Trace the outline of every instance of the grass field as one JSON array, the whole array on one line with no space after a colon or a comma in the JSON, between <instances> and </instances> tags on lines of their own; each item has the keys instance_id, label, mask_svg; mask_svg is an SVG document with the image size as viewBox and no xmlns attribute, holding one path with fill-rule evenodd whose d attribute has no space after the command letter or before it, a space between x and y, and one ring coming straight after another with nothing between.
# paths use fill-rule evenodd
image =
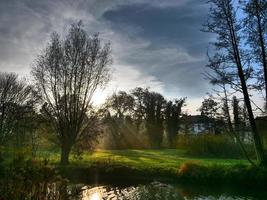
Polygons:
<instances>
[{"instance_id":1,"label":"grass field","mask_svg":"<svg viewBox=\"0 0 267 200\"><path fill-rule=\"evenodd\" d=\"M155 150L139 150L99 150L91 152L84 152L80 158L73 155L70 156L70 163L66 166L59 165L60 157L59 151L39 151L37 154L37 160L48 159L50 164L58 169L61 175L74 182L90 182L94 183L100 180L105 181L141 181L149 181L153 180L166 181L173 181L181 183L185 182L192 183L215 184L219 183L224 184L247 184L252 183L255 185L261 185L267 182L267 171L265 168L261 168L250 165L246 160L239 159L194 157L188 155L182 150L173 149Z\"/></svg>"},{"instance_id":2,"label":"grass field","mask_svg":"<svg viewBox=\"0 0 267 200\"><path fill-rule=\"evenodd\" d=\"M184 151L175 149L166 149L164 150L99 150L92 152L87 152L83 154L81 159L77 159L72 155L70 158L70 165L75 166L84 166L84 167L96 164L115 165L126 166L130 168L147 170L145 169L161 169L175 171L180 167L182 163L189 162L196 162L201 165L209 166L214 165L231 166L239 164L248 164L248 162L244 160L236 159L226 159L208 158L204 158L190 157L185 154ZM59 163L59 153L47 152L40 152L39 156L43 158L47 158L53 163Z\"/></svg>"}]
</instances>

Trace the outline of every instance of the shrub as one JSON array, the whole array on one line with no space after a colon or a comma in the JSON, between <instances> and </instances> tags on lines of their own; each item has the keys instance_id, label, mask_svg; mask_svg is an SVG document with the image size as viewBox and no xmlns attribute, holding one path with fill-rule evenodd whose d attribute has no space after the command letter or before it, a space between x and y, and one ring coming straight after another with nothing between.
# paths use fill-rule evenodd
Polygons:
<instances>
[{"instance_id":1,"label":"shrub","mask_svg":"<svg viewBox=\"0 0 267 200\"><path fill-rule=\"evenodd\" d=\"M227 157L228 158L241 158L243 155L238 144L232 140L233 139L225 135L216 135L206 134L202 134L200 135L182 135L178 136L176 146L177 144L177 148L185 149L187 154L193 156L219 157L223 158ZM251 151L252 151L250 145L246 147Z\"/></svg>"}]
</instances>

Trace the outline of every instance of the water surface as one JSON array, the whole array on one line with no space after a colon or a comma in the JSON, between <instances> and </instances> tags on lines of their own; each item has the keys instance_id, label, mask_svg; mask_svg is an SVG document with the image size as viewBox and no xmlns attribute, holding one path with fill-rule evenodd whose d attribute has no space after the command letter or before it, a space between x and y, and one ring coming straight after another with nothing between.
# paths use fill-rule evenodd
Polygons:
<instances>
[{"instance_id":1,"label":"water surface","mask_svg":"<svg viewBox=\"0 0 267 200\"><path fill-rule=\"evenodd\" d=\"M263 190L253 190L250 188L237 188L232 186L230 187L224 186L226 187L216 186L212 187L202 186L184 186L173 184L169 184L157 182L152 182L148 184L143 184L127 186L100 185L91 185L83 186L81 194L79 198L81 200L267 200L267 191Z\"/></svg>"}]
</instances>

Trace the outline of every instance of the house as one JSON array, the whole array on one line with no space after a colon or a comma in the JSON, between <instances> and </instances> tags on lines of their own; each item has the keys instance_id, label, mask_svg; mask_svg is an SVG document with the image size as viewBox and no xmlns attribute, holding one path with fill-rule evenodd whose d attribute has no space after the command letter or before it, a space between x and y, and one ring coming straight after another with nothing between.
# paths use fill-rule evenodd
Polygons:
<instances>
[{"instance_id":1,"label":"house","mask_svg":"<svg viewBox=\"0 0 267 200\"><path fill-rule=\"evenodd\" d=\"M183 115L181 119L181 129L184 133L195 134L210 133L217 134L221 133L224 126L224 124L223 120L217 119L213 119L206 116L200 115Z\"/></svg>"}]
</instances>

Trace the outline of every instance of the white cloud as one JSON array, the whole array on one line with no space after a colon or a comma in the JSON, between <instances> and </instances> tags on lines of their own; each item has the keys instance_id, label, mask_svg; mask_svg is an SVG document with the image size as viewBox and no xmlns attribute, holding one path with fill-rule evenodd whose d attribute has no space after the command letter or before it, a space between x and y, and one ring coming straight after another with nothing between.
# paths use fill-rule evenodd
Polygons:
<instances>
[{"instance_id":1,"label":"white cloud","mask_svg":"<svg viewBox=\"0 0 267 200\"><path fill-rule=\"evenodd\" d=\"M137 70L136 71L136 67L132 66L128 66L114 65L115 69L113 77L113 79L111 82L112 88L115 88L121 90L127 90L127 91L136 87L149 87L154 91L162 93L164 92L164 84L155 77L150 75L144 74Z\"/></svg>"}]
</instances>

